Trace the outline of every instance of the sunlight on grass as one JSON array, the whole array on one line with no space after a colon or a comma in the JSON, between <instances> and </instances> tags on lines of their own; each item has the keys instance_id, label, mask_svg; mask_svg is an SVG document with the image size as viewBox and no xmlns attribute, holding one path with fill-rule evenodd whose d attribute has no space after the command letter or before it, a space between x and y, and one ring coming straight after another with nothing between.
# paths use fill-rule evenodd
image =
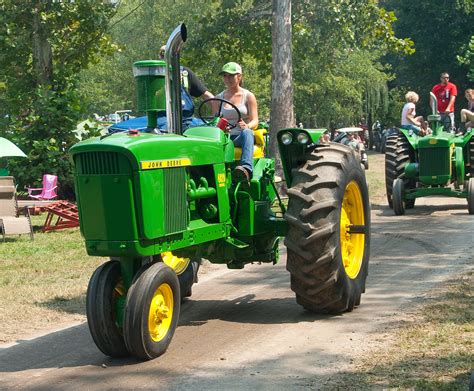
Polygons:
<instances>
[{"instance_id":1,"label":"sunlight on grass","mask_svg":"<svg viewBox=\"0 0 474 391\"><path fill-rule=\"evenodd\" d=\"M474 360L474 302L473 297L474 273L449 282L443 287L432 293L421 308L414 314L410 314L402 327L395 331L391 346L372 353L369 358L362 361L356 371L344 375L345 379L337 385L340 389L366 389L375 387L380 389L449 390L467 390Z\"/></svg>"},{"instance_id":2,"label":"sunlight on grass","mask_svg":"<svg viewBox=\"0 0 474 391\"><path fill-rule=\"evenodd\" d=\"M372 204L386 204L385 179L385 155L373 151L368 153L369 165L369 169L365 171L366 177L367 182L369 187L369 197Z\"/></svg>"},{"instance_id":3,"label":"sunlight on grass","mask_svg":"<svg viewBox=\"0 0 474 391\"><path fill-rule=\"evenodd\" d=\"M21 336L31 335L37 330L47 327L51 327L66 322L85 319L85 294L90 276L95 268L105 259L96 257L89 257L86 253L83 240L78 229L68 229L54 232L42 233L41 228L47 215L43 214L39 216L33 216L33 224L35 231L35 240L31 242L27 236L16 236L8 237L4 243L0 243L0 321L2 325L0 333L0 342L10 342Z\"/></svg>"}]
</instances>

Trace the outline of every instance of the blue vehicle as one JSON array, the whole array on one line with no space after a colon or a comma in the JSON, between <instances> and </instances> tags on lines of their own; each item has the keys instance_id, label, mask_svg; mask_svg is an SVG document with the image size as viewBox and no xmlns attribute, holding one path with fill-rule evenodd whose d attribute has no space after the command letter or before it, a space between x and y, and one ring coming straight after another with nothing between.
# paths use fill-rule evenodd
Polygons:
<instances>
[{"instance_id":1,"label":"blue vehicle","mask_svg":"<svg viewBox=\"0 0 474 391\"><path fill-rule=\"evenodd\" d=\"M111 125L108 129L109 133L113 133L125 131L133 129L141 131L147 131L147 116L143 116L124 121ZM184 129L196 126L203 125L204 123L201 119L193 117L183 119L183 127ZM165 116L161 117L158 117L157 122L158 126L156 127L165 133L167 130L167 124L166 117Z\"/></svg>"}]
</instances>

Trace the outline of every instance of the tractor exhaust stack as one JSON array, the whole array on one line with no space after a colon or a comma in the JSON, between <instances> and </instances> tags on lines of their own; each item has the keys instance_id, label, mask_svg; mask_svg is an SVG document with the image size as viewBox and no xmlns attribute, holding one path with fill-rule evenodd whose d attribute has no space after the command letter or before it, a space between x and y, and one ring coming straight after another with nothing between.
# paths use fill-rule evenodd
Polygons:
<instances>
[{"instance_id":1,"label":"tractor exhaust stack","mask_svg":"<svg viewBox=\"0 0 474 391\"><path fill-rule=\"evenodd\" d=\"M182 23L172 32L167 42L165 51L166 71L166 80L165 84L166 98L167 125L169 133L182 134L182 114L181 91L181 76L179 54L182 47L187 38L187 30L185 24Z\"/></svg>"}]
</instances>

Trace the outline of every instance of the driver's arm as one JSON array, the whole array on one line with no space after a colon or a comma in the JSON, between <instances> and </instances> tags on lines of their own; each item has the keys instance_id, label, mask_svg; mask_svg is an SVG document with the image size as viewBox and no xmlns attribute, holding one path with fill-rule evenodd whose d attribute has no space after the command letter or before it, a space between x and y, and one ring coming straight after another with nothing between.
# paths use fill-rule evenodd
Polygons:
<instances>
[{"instance_id":1,"label":"driver's arm","mask_svg":"<svg viewBox=\"0 0 474 391\"><path fill-rule=\"evenodd\" d=\"M246 124L248 128L252 129L256 129L258 125L259 122L258 117L258 111L257 102L254 94L250 92L249 93L247 97L247 101L249 116L249 122Z\"/></svg>"},{"instance_id":2,"label":"driver's arm","mask_svg":"<svg viewBox=\"0 0 474 391\"><path fill-rule=\"evenodd\" d=\"M456 95L451 95L450 98L450 100L445 112L448 113L450 113L452 107L454 107L455 99L456 99Z\"/></svg>"}]
</instances>

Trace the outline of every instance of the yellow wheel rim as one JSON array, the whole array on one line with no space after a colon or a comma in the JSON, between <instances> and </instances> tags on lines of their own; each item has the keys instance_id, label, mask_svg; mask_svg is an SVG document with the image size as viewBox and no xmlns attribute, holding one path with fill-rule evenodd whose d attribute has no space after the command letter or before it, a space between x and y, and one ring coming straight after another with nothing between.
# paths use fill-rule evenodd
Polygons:
<instances>
[{"instance_id":1,"label":"yellow wheel rim","mask_svg":"<svg viewBox=\"0 0 474 391\"><path fill-rule=\"evenodd\" d=\"M173 252L165 252L161 254L161 255L163 262L175 271L176 274L179 275L185 271L188 266L190 262L190 258L181 258L176 256L171 253Z\"/></svg>"},{"instance_id":2,"label":"yellow wheel rim","mask_svg":"<svg viewBox=\"0 0 474 391\"><path fill-rule=\"evenodd\" d=\"M151 301L148 319L148 327L151 339L155 342L161 341L166 335L170 328L173 317L173 309L174 301L172 288L166 283L162 283L156 290Z\"/></svg>"},{"instance_id":3,"label":"yellow wheel rim","mask_svg":"<svg viewBox=\"0 0 474 391\"><path fill-rule=\"evenodd\" d=\"M355 181L351 181L347 186L345 190L341 211L340 226L340 240L342 260L346 273L351 279L355 279L358 275L360 271L364 254L365 235L363 234L350 232L350 227L354 225L359 226L364 226L364 206L360 189L358 185Z\"/></svg>"}]
</instances>

